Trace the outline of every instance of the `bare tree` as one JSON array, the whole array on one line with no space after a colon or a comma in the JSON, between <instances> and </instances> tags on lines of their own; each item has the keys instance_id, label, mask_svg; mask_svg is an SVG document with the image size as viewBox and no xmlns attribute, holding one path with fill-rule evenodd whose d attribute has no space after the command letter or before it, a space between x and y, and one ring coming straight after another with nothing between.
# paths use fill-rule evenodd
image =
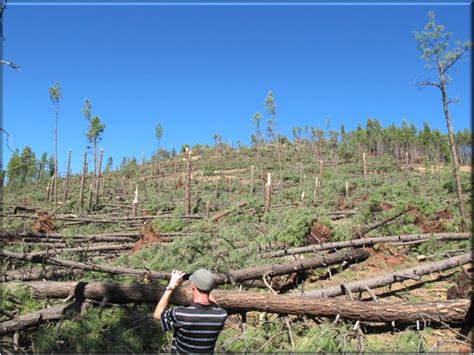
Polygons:
<instances>
[{"instance_id":1,"label":"bare tree","mask_svg":"<svg viewBox=\"0 0 474 355\"><path fill-rule=\"evenodd\" d=\"M59 82L55 82L54 86L49 88L49 96L55 108L55 130L54 128L55 143L54 169L55 182L54 187L55 205L57 202L57 188L58 166L58 125L59 105L59 101L62 97L61 87Z\"/></svg>"},{"instance_id":2,"label":"bare tree","mask_svg":"<svg viewBox=\"0 0 474 355\"><path fill-rule=\"evenodd\" d=\"M448 131L448 142L451 154L452 162L453 176L456 186L456 190L458 201L458 206L462 221L463 230L466 230L466 216L462 199L462 187L459 174L459 164L457 152L454 139L454 133L448 108L449 104L457 102L459 99L448 99L447 91L446 87L449 83L451 79L448 72L461 58L464 54L472 48L472 42L468 41L464 42L457 41L453 49L448 50L450 40L452 33L444 31L444 26L436 24L435 19L435 13L431 10L428 14L429 20L422 31L415 31L414 34L418 45L417 48L422 53L421 58L426 62L425 67L430 70L434 70L437 78L433 80L429 79L418 83L420 87L432 86L438 88L441 94L443 109Z\"/></svg>"}]
</instances>

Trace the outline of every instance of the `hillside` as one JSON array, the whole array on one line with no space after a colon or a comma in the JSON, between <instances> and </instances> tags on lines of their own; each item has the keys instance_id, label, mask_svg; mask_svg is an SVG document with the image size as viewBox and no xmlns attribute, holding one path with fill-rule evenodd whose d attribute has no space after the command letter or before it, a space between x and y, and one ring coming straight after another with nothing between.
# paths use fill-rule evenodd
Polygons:
<instances>
[{"instance_id":1,"label":"hillside","mask_svg":"<svg viewBox=\"0 0 474 355\"><path fill-rule=\"evenodd\" d=\"M180 269L188 273L205 266L220 276L221 283L215 297L232 313L216 347L216 351L469 351L469 326L464 319L466 313L450 314L460 307L467 312L470 289L465 275L471 275L471 235L463 231L449 166L441 159L431 159L414 145L408 156L387 153L348 141L333 146L327 141L316 143L302 139L232 149L222 143L215 147L195 146L189 151L139 164L130 159L118 169L102 171L97 195L97 182L90 172L84 177L82 209L80 205L81 175L68 176L67 195L64 202L65 176L57 180L58 198L55 204L49 177L33 178L23 185L10 182L4 189L2 231L2 329L4 349L43 352L117 352L168 351L171 339L151 317L155 304L171 270ZM466 211L471 214L469 168L465 166L461 169ZM86 283L81 307L63 315L64 307L79 303L76 283ZM93 282L117 282L110 294L94 289ZM446 307L446 315L433 315L429 310L431 306ZM176 296L174 304L186 304L189 300L185 293ZM124 288L127 284L145 288L132 294ZM384 310L394 306L394 315L375 310L381 302ZM50 309L41 319L33 312ZM373 283L370 278L395 274ZM316 290L332 293L321 299ZM366 309L355 314L351 309Z\"/></svg>"}]
</instances>

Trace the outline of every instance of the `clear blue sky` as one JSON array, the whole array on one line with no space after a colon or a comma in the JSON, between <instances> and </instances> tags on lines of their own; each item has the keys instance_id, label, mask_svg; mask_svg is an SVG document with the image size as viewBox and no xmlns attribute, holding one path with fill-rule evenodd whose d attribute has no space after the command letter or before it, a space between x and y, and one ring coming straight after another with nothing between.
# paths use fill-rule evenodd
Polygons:
<instances>
[{"instance_id":1,"label":"clear blue sky","mask_svg":"<svg viewBox=\"0 0 474 355\"><path fill-rule=\"evenodd\" d=\"M225 141L248 143L251 132L250 119L257 110L263 111L263 100L269 89L275 96L281 133L290 136L292 126L314 125L326 129L326 116L330 116L332 129L337 129L343 122L348 130L376 116L384 126L393 123L399 124L404 118L420 127L425 119L433 127L446 131L439 93L433 87L419 91L413 84L418 79L425 79L429 74L423 67L412 31L423 28L429 9L436 12L438 22L443 23L455 39L466 40L470 38L470 6L223 6L37 6L17 5L11 0L5 14L4 36L4 59L13 61L22 67L21 72L4 67L4 127L11 135L13 148L30 145L38 156L44 151L53 152L53 107L48 96L48 88L57 80L62 84L63 96L60 105L59 144L59 170L64 174L68 148L73 150L72 170L78 171L87 142L84 134L88 124L81 111L84 98L91 98L94 113L106 124L103 142L105 160L111 154L116 165L125 156L136 156L139 161L144 152L148 159L156 147L154 128L159 121L164 129L162 147L169 149L184 144L213 143L213 133L219 133ZM449 88L450 95L460 95L462 102L450 108L455 130L470 126L471 108L470 53L453 74L454 82ZM11 153L4 147L4 168Z\"/></svg>"}]
</instances>

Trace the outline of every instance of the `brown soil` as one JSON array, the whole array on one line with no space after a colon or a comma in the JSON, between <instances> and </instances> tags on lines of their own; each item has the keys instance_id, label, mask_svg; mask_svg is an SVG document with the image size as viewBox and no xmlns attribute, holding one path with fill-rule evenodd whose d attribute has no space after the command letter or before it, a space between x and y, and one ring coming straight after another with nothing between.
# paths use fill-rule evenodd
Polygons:
<instances>
[{"instance_id":1,"label":"brown soil","mask_svg":"<svg viewBox=\"0 0 474 355\"><path fill-rule=\"evenodd\" d=\"M313 223L310 229L310 233L307 237L306 242L306 244L317 244L325 242L327 242L331 231L329 228L320 223L316 222L314 223Z\"/></svg>"},{"instance_id":2,"label":"brown soil","mask_svg":"<svg viewBox=\"0 0 474 355\"><path fill-rule=\"evenodd\" d=\"M160 243L162 242L158 232L154 231L151 225L145 224L145 225L142 231L141 239L134 243L133 249L129 252L129 256L134 254L146 246L152 244L156 243Z\"/></svg>"}]
</instances>

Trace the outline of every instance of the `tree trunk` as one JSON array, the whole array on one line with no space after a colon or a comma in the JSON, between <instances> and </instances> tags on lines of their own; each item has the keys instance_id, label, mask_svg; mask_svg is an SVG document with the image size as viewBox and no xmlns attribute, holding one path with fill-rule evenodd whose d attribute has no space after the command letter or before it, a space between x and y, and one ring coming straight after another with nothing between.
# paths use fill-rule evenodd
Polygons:
<instances>
[{"instance_id":1,"label":"tree trunk","mask_svg":"<svg viewBox=\"0 0 474 355\"><path fill-rule=\"evenodd\" d=\"M188 154L187 171L185 186L184 209L184 214L186 215L190 215L191 213L191 180L192 172L191 157L191 153L189 150Z\"/></svg>"},{"instance_id":2,"label":"tree trunk","mask_svg":"<svg viewBox=\"0 0 474 355\"><path fill-rule=\"evenodd\" d=\"M45 321L56 321L61 319L65 316L66 310L73 309L72 305L61 305L44 309L20 316L8 321L0 322L0 335L8 334L9 333L13 333L23 328L30 327L38 324Z\"/></svg>"},{"instance_id":3,"label":"tree trunk","mask_svg":"<svg viewBox=\"0 0 474 355\"><path fill-rule=\"evenodd\" d=\"M63 204L65 204L67 200L68 194L68 187L70 171L71 152L71 149L69 149L68 154L68 159L66 175L65 182L63 197Z\"/></svg>"},{"instance_id":4,"label":"tree trunk","mask_svg":"<svg viewBox=\"0 0 474 355\"><path fill-rule=\"evenodd\" d=\"M212 217L211 221L216 222L223 218L224 217L232 213L233 210L232 209L228 209L218 213ZM247 204L247 202L246 201L242 201L237 204L237 208L241 208L246 206Z\"/></svg>"},{"instance_id":5,"label":"tree trunk","mask_svg":"<svg viewBox=\"0 0 474 355\"><path fill-rule=\"evenodd\" d=\"M337 242L331 242L308 246L276 251L264 254L264 257L281 257L287 255L292 255L330 250L334 249L347 248L367 247L379 243L411 242L416 241L420 243L432 240L445 240L450 241L471 239L471 233L443 233L441 234L422 234L410 235L388 236L370 238L366 238Z\"/></svg>"},{"instance_id":6,"label":"tree trunk","mask_svg":"<svg viewBox=\"0 0 474 355\"><path fill-rule=\"evenodd\" d=\"M99 204L100 192L101 172L102 161L103 157L103 148L100 149L100 154L97 171L97 176L95 188L95 205L97 205Z\"/></svg>"},{"instance_id":7,"label":"tree trunk","mask_svg":"<svg viewBox=\"0 0 474 355\"><path fill-rule=\"evenodd\" d=\"M58 103L56 103L55 110L55 149L54 170L54 184L53 188L54 192L54 201L56 207L58 201L57 196L57 187L58 167L58 109L59 111Z\"/></svg>"},{"instance_id":8,"label":"tree trunk","mask_svg":"<svg viewBox=\"0 0 474 355\"><path fill-rule=\"evenodd\" d=\"M319 297L334 297L342 295L345 293L344 289L354 292L364 291L367 287L372 288L382 287L393 283L403 281L407 279L419 279L421 275L425 275L431 273L441 271L459 266L468 263L472 261L472 257L471 253L467 253L441 261L421 264L414 267L401 270L376 277L351 282L341 285L341 284L324 289L309 291L304 293L304 296Z\"/></svg>"},{"instance_id":9,"label":"tree trunk","mask_svg":"<svg viewBox=\"0 0 474 355\"><path fill-rule=\"evenodd\" d=\"M456 149L454 138L454 134L449 113L448 106L446 90L445 85L445 80L442 71L441 67L439 67L440 84L440 88L442 96L443 108L448 131L448 142L451 153L452 161L453 177L455 181L459 212L461 217L461 223L464 231L467 231L466 217L464 209L464 205L462 199L462 186L459 174L459 164Z\"/></svg>"},{"instance_id":10,"label":"tree trunk","mask_svg":"<svg viewBox=\"0 0 474 355\"><path fill-rule=\"evenodd\" d=\"M299 296L277 295L267 293L214 290L212 293L218 305L226 309L230 312L257 311L282 314L304 315L310 315L318 317L334 317L338 315L344 319L365 321L386 322L396 321L406 323L414 323L418 321L440 321L451 324L458 324L464 322L472 300L465 299L435 302L419 302L415 303L395 301L365 302L355 300L314 298L303 298ZM142 302L155 304L163 295L166 287L154 285L127 284L91 282L30 282L24 284L35 290L34 294L38 297L59 298L65 298L72 295L81 300L86 299L93 299L101 301L105 298L110 302L119 303ZM170 303L181 305L188 305L192 303L192 292L190 288L180 287L173 292ZM11 287L10 283L7 287Z\"/></svg>"},{"instance_id":11,"label":"tree trunk","mask_svg":"<svg viewBox=\"0 0 474 355\"><path fill-rule=\"evenodd\" d=\"M85 181L87 173L87 154L88 153L84 152L83 157L83 166L81 178L80 188L79 197L79 201L80 211L82 212L83 207L84 189Z\"/></svg>"},{"instance_id":12,"label":"tree trunk","mask_svg":"<svg viewBox=\"0 0 474 355\"><path fill-rule=\"evenodd\" d=\"M366 259L369 255L368 251L361 249L355 249L322 256L318 256L308 259L291 262L279 265L270 265L244 269L230 272L225 274L221 273L216 275L215 280L217 284L240 282L242 281L261 278L265 275L270 277L288 274L297 271L303 271L323 266L338 264L344 262L352 262ZM66 260L58 259L40 255L16 253L4 250L0 250L0 256L20 260L49 265L101 272L113 274L141 276L146 274L152 279L170 279L171 272L150 271L143 269L138 269L122 267L114 267L89 263L84 263Z\"/></svg>"},{"instance_id":13,"label":"tree trunk","mask_svg":"<svg viewBox=\"0 0 474 355\"><path fill-rule=\"evenodd\" d=\"M270 211L271 207L272 187L272 174L270 173L268 173L267 182L264 187L265 191L264 192L264 208L265 212L266 212Z\"/></svg>"}]
</instances>

